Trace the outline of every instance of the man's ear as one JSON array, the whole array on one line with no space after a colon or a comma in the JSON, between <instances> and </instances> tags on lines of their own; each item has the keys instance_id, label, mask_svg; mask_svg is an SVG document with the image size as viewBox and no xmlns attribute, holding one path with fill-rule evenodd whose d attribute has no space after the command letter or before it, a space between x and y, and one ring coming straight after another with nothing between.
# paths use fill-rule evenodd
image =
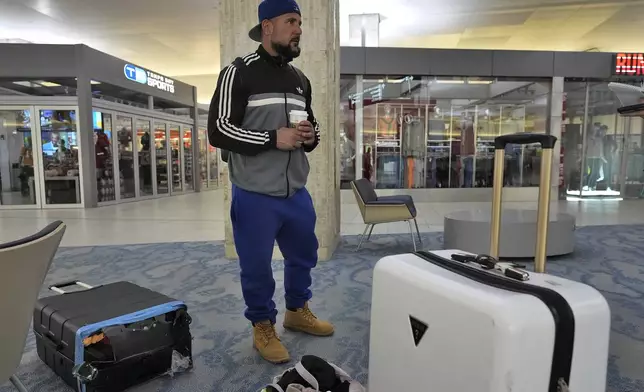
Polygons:
<instances>
[{"instance_id":1,"label":"man's ear","mask_svg":"<svg viewBox=\"0 0 644 392\"><path fill-rule=\"evenodd\" d=\"M272 22L269 20L266 20L262 21L262 31L263 35L271 35L273 31L273 27L274 29Z\"/></svg>"}]
</instances>

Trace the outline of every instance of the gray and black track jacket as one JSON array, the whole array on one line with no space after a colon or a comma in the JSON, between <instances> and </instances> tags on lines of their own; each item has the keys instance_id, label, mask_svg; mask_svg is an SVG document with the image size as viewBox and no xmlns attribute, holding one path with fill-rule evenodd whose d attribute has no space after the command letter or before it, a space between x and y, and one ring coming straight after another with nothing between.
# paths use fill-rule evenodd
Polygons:
<instances>
[{"instance_id":1,"label":"gray and black track jacket","mask_svg":"<svg viewBox=\"0 0 644 392\"><path fill-rule=\"evenodd\" d=\"M219 76L217 87L210 106L208 125L209 141L211 145L229 152L228 164L231 182L240 188L249 191L279 197L289 197L305 186L310 169L306 152L311 152L319 143L319 126L314 116L311 106L311 82L287 60L270 56L261 45L258 50L240 59L223 69ZM315 130L315 144L290 151L282 151L276 148L276 135L279 128L288 126L290 110L306 110Z\"/></svg>"}]
</instances>

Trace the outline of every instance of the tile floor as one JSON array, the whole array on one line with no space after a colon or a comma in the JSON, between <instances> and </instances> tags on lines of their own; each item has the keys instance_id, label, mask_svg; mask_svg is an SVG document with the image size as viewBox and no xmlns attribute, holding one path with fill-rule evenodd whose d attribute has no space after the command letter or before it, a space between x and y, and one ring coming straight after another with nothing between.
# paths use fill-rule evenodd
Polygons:
<instances>
[{"instance_id":1,"label":"tile floor","mask_svg":"<svg viewBox=\"0 0 644 392\"><path fill-rule=\"evenodd\" d=\"M138 202L85 210L0 210L0 242L12 240L34 233L51 221L58 219L65 221L68 227L62 246L69 246L154 243L221 240L224 236L223 194L221 190L168 198ZM644 223L644 201L636 200L616 201L554 202L552 211L566 212L576 215L578 226ZM473 203L417 203L420 231L441 231L445 215L455 210L489 208L489 202ZM364 227L356 204L342 204L342 234L361 234ZM408 232L407 223L377 225L374 234L401 233ZM535 209L534 203L505 203L504 208Z\"/></svg>"}]
</instances>

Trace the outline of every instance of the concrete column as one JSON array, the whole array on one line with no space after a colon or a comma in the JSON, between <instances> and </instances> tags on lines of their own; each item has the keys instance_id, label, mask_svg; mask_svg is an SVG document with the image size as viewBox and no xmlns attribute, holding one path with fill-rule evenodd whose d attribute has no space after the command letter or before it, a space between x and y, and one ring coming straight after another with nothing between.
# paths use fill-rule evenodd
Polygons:
<instances>
[{"instance_id":1,"label":"concrete column","mask_svg":"<svg viewBox=\"0 0 644 392\"><path fill-rule=\"evenodd\" d=\"M85 70L81 69L77 78L78 114L78 139L80 147L80 153L78 158L82 163L82 173L81 194L82 200L85 208L95 208L98 204L98 195L96 171L96 157L94 143L93 118L93 109L92 100L91 81Z\"/></svg>"},{"instance_id":2,"label":"concrete column","mask_svg":"<svg viewBox=\"0 0 644 392\"><path fill-rule=\"evenodd\" d=\"M356 83L355 116L354 140L355 142L355 179L358 180L363 178L363 161L364 139L364 79L363 75L355 75Z\"/></svg>"},{"instance_id":3,"label":"concrete column","mask_svg":"<svg viewBox=\"0 0 644 392\"><path fill-rule=\"evenodd\" d=\"M559 184L560 170L563 170L561 159L561 154L563 118L564 88L564 77L553 77L551 85L551 89L549 103L549 118L547 122L547 133L558 138L553 155L552 176L553 200L556 200L559 189Z\"/></svg>"},{"instance_id":4,"label":"concrete column","mask_svg":"<svg viewBox=\"0 0 644 392\"><path fill-rule=\"evenodd\" d=\"M317 214L317 224L316 231L320 245L319 256L321 261L330 259L339 242L340 222L339 136L340 120L339 84L340 76L339 9L339 0L297 0L303 16L302 56L293 63L304 72L311 81L313 96L313 109L321 126L321 142L317 149L309 155L311 171L307 187L312 195ZM248 32L257 22L257 7L261 0L221 0L219 15L221 55L221 68L230 63L236 58L256 50L258 44L248 38ZM225 212L226 258L238 258L235 251L229 212L230 206L230 185L226 167L223 177ZM283 259L276 246L274 254L274 259Z\"/></svg>"},{"instance_id":5,"label":"concrete column","mask_svg":"<svg viewBox=\"0 0 644 392\"><path fill-rule=\"evenodd\" d=\"M193 160L192 168L193 174L194 184L193 184L195 192L201 192L203 186L201 178L201 168L200 164L201 160L201 153L199 137L199 113L197 99L198 95L196 87L193 87L193 94L194 106L190 110L193 121L193 131L191 137Z\"/></svg>"}]
</instances>

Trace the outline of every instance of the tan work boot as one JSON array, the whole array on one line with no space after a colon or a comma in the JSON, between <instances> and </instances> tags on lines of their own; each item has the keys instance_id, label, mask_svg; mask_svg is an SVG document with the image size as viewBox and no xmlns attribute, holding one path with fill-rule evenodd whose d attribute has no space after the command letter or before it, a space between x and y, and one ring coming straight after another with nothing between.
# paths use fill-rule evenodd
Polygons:
<instances>
[{"instance_id":1,"label":"tan work boot","mask_svg":"<svg viewBox=\"0 0 644 392\"><path fill-rule=\"evenodd\" d=\"M262 357L269 362L276 364L288 362L290 358L288 351L281 342L276 332L275 327L269 320L254 324L253 331L254 346Z\"/></svg>"},{"instance_id":2,"label":"tan work boot","mask_svg":"<svg viewBox=\"0 0 644 392\"><path fill-rule=\"evenodd\" d=\"M305 304L304 308L297 309L297 311L293 311L287 310L285 315L284 324L284 328L295 331L307 333L316 336L331 336L334 332L334 326L329 322L320 320L312 313L307 304Z\"/></svg>"}]
</instances>

